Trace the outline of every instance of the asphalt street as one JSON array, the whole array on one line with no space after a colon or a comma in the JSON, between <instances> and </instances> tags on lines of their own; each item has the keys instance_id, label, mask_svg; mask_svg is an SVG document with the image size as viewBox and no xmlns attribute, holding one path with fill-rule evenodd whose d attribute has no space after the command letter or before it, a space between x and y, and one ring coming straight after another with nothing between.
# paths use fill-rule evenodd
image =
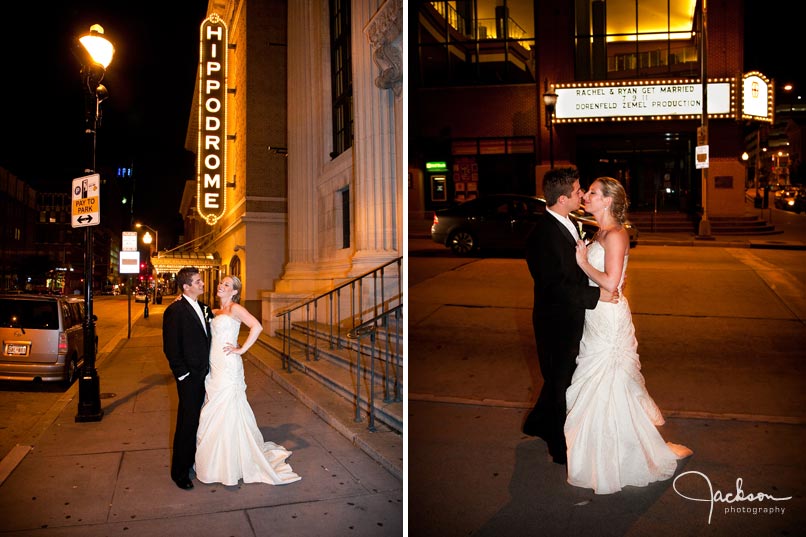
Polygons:
<instances>
[{"instance_id":1,"label":"asphalt street","mask_svg":"<svg viewBox=\"0 0 806 537\"><path fill-rule=\"evenodd\" d=\"M458 258L416 236L409 241L408 534L420 536L487 536L802 535L806 522L806 472L799 458L806 441L806 355L804 344L806 313L806 251L801 249L803 234L781 234L769 238L778 246L756 249L745 239L689 246L690 237L650 237L631 252L626 295L631 304L646 385L667 418L661 432L666 440L689 446L695 455L680 462L674 479L603 496L565 483L565 468L550 462L544 441L522 435L519 427L541 386L531 324L532 283L524 261L516 256Z\"/></svg>"}]
</instances>

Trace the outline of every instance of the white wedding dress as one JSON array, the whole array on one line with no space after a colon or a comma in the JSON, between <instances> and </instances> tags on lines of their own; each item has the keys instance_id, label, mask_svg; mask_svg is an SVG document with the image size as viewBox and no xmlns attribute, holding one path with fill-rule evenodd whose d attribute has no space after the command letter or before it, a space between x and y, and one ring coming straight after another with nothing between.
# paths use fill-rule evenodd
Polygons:
<instances>
[{"instance_id":1,"label":"white wedding dress","mask_svg":"<svg viewBox=\"0 0 806 537\"><path fill-rule=\"evenodd\" d=\"M226 354L222 349L226 343L236 344L241 322L226 314L219 314L211 322L212 337L210 359L210 371L205 379L206 397L202 408L197 436L197 450L195 460L196 478L205 483L221 483L228 486L237 485L240 478L246 483L261 482L276 485L292 483L301 479L284 460L293 453L272 442L266 442L258 428L254 414L247 400L242 357L237 354Z\"/></svg>"},{"instance_id":2,"label":"white wedding dress","mask_svg":"<svg viewBox=\"0 0 806 537\"><path fill-rule=\"evenodd\" d=\"M566 394L567 416L564 428L567 445L568 484L593 489L596 494L614 493L626 486L644 486L652 482L670 478L677 469L677 460L693 454L687 447L665 442L656 427L665 423L660 410L648 392L641 372L634 327L628 302L621 292L628 258L625 254L624 268L619 286L620 298L617 304L599 302L594 310L587 310L576 370ZM588 249L588 261L595 268L603 271L605 252L600 242L593 242Z\"/></svg>"}]
</instances>

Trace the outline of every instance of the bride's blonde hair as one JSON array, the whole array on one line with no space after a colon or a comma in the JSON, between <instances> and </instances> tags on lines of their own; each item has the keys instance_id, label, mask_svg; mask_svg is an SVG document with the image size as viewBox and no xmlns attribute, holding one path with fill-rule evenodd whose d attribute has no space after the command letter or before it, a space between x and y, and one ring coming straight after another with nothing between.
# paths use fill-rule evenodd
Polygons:
<instances>
[{"instance_id":1,"label":"bride's blonde hair","mask_svg":"<svg viewBox=\"0 0 806 537\"><path fill-rule=\"evenodd\" d=\"M236 303L240 303L242 284L241 280L238 277L233 275L227 276L232 280L233 284L232 285L233 290L237 291L237 294L233 294L232 301Z\"/></svg>"},{"instance_id":2,"label":"bride's blonde hair","mask_svg":"<svg viewBox=\"0 0 806 537\"><path fill-rule=\"evenodd\" d=\"M619 181L613 178L604 176L606 177L598 177L595 181L601 183L602 196L611 198L612 200L609 210L619 224L624 224L627 219L627 209L629 204L625 190Z\"/></svg>"}]
</instances>

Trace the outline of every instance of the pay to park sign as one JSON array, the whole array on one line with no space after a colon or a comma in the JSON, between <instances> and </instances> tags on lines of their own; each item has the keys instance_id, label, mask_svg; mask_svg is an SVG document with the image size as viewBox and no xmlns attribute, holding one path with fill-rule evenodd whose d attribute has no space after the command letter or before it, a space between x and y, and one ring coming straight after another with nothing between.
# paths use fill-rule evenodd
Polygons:
<instances>
[{"instance_id":1,"label":"pay to park sign","mask_svg":"<svg viewBox=\"0 0 806 537\"><path fill-rule=\"evenodd\" d=\"M72 188L72 212L71 223L73 228L84 227L100 224L100 178L98 174L94 174L73 179Z\"/></svg>"}]
</instances>

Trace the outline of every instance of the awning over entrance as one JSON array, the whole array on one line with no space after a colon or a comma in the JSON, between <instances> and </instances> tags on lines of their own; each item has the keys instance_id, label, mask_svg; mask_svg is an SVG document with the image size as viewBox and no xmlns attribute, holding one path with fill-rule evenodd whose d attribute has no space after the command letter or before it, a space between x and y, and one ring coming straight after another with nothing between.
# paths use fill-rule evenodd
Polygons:
<instances>
[{"instance_id":1,"label":"awning over entrance","mask_svg":"<svg viewBox=\"0 0 806 537\"><path fill-rule=\"evenodd\" d=\"M157 273L161 274L167 272L174 273L178 272L181 268L188 266L192 266L201 270L209 268L218 268L221 264L221 260L218 254L198 252L176 252L178 253L163 254L156 257L152 257L151 261L155 268Z\"/></svg>"}]
</instances>

